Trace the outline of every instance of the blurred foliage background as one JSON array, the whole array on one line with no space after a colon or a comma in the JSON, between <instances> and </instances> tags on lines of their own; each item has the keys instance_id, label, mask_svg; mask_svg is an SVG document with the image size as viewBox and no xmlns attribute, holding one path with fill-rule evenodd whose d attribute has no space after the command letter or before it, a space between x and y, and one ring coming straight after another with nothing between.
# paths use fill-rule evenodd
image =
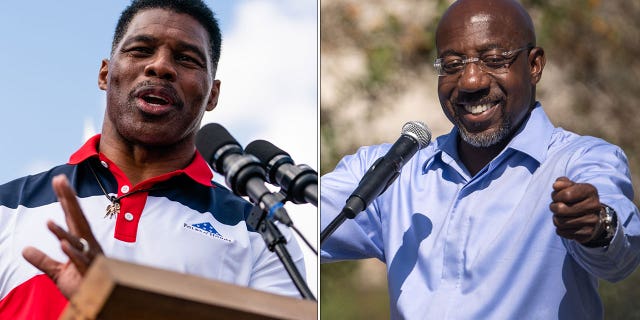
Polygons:
<instances>
[{"instance_id":1,"label":"blurred foliage background","mask_svg":"<svg viewBox=\"0 0 640 320\"><path fill-rule=\"evenodd\" d=\"M442 113L436 94L437 78L431 65L435 56L434 33L439 17L452 1L436 0L368 0L321 0L321 65L321 174L331 170L342 156L353 153L359 146L396 141L402 124L410 120L423 120L429 125L435 136L449 132L451 125ZM536 24L538 45L544 48L547 56L547 65L537 91L537 97L555 124L580 134L598 136L622 147L628 156L636 192L635 203L640 205L640 138L640 117L635 114L640 98L640 15L640 1L556 0L522 0ZM321 319L389 319L385 269L381 262L365 260L321 265ZM616 285L601 281L600 291L604 301L606 319L640 319L640 309L634 303L640 300L640 270Z\"/></svg>"}]
</instances>

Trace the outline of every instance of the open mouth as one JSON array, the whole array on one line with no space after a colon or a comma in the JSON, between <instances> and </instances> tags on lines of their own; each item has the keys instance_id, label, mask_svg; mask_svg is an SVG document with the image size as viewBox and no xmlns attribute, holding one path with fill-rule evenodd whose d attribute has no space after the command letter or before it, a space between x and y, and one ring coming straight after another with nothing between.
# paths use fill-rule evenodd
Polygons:
<instances>
[{"instance_id":1,"label":"open mouth","mask_svg":"<svg viewBox=\"0 0 640 320\"><path fill-rule=\"evenodd\" d=\"M170 105L175 105L177 100L175 93L168 89L163 87L150 87L138 91L136 95L139 98L143 100L147 103L153 105L163 106Z\"/></svg>"},{"instance_id":2,"label":"open mouth","mask_svg":"<svg viewBox=\"0 0 640 320\"><path fill-rule=\"evenodd\" d=\"M171 112L175 109L179 107L180 102L174 89L166 86L149 84L138 88L133 95L138 101L137 105L140 111L147 115L158 116L165 115Z\"/></svg>"},{"instance_id":3,"label":"open mouth","mask_svg":"<svg viewBox=\"0 0 640 320\"><path fill-rule=\"evenodd\" d=\"M164 97L153 94L146 94L148 95L143 95L142 94L141 99L148 103L148 104L161 106L166 105L172 104L169 99L164 98Z\"/></svg>"}]
</instances>

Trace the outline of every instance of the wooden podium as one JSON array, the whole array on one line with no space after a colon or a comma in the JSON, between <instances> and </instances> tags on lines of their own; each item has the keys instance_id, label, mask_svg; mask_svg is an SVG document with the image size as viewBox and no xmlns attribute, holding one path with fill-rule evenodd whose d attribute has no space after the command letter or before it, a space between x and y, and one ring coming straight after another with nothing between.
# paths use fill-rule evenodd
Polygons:
<instances>
[{"instance_id":1,"label":"wooden podium","mask_svg":"<svg viewBox=\"0 0 640 320\"><path fill-rule=\"evenodd\" d=\"M317 319L317 303L313 301L291 298L203 278L129 263L100 256L96 259L88 271L78 291L71 299L60 319L77 320L100 319L179 319L183 320L212 319Z\"/></svg>"}]
</instances>

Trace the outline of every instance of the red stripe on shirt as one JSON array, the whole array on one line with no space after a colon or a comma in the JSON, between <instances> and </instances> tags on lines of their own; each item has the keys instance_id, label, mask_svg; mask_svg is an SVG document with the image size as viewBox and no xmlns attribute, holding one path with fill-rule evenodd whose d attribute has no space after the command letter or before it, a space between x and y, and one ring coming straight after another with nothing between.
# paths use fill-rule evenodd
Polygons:
<instances>
[{"instance_id":1,"label":"red stripe on shirt","mask_svg":"<svg viewBox=\"0 0 640 320\"><path fill-rule=\"evenodd\" d=\"M42 320L53 319L58 319L69 301L64 297L50 278L43 274L41 274L33 277L15 288L4 297L0 302L0 319Z\"/></svg>"}]
</instances>

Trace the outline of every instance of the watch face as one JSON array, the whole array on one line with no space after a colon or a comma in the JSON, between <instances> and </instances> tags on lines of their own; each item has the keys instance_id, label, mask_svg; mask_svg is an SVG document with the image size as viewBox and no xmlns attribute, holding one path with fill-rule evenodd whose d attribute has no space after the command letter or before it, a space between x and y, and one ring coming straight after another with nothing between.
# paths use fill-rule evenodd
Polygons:
<instances>
[{"instance_id":1,"label":"watch face","mask_svg":"<svg viewBox=\"0 0 640 320\"><path fill-rule=\"evenodd\" d=\"M588 247L604 247L608 246L611 242L615 234L617 227L617 216L615 211L610 207L602 203L602 209L599 214L599 220L597 225L595 233L594 238L587 242L582 244Z\"/></svg>"},{"instance_id":2,"label":"watch face","mask_svg":"<svg viewBox=\"0 0 640 320\"><path fill-rule=\"evenodd\" d=\"M615 233L617 226L617 216L615 211L610 207L606 205L603 205L604 210L601 214L601 222L603 225L606 233L605 238L609 242L613 237Z\"/></svg>"}]
</instances>

